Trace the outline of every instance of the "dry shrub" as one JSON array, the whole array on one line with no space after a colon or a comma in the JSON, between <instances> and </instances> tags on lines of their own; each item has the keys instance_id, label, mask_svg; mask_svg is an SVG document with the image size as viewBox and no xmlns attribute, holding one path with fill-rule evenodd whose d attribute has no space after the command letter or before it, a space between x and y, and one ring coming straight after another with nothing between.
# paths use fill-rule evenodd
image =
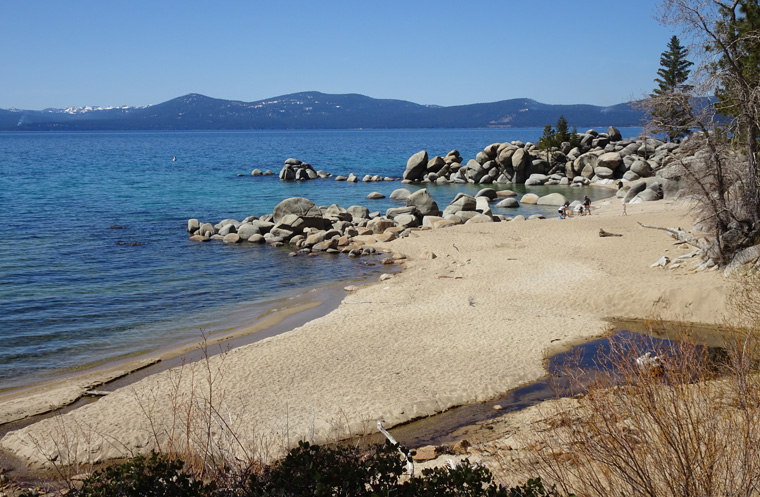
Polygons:
<instances>
[{"instance_id":1,"label":"dry shrub","mask_svg":"<svg viewBox=\"0 0 760 497\"><path fill-rule=\"evenodd\" d=\"M693 343L687 332L678 341L666 342L634 339L610 342L610 347L600 361L604 366L587 386L587 391L569 409L564 402L562 411L544 412L543 430L531 433L536 438L529 446L530 457L519 462L526 474L538 474L567 493L592 496L627 495L671 496L718 495L757 495L760 490L760 376L758 372L759 345L756 326L732 326L725 329L725 347L718 352ZM744 290L755 299L760 295L760 277L742 281ZM635 360L648 352L660 358L654 365L642 366Z\"/></svg>"},{"instance_id":2,"label":"dry shrub","mask_svg":"<svg viewBox=\"0 0 760 497\"><path fill-rule=\"evenodd\" d=\"M246 404L228 399L226 390L222 387L228 350L220 350L213 361L204 337L201 347L202 357L198 362L186 364L167 372L172 391L167 399L163 394L147 389L133 391L150 428L153 448L158 452L185 462L187 471L202 480L211 478L228 487L243 483L250 473L258 470L269 463L274 440L256 431L256 423L244 412L237 412L232 407Z\"/></svg>"}]
</instances>

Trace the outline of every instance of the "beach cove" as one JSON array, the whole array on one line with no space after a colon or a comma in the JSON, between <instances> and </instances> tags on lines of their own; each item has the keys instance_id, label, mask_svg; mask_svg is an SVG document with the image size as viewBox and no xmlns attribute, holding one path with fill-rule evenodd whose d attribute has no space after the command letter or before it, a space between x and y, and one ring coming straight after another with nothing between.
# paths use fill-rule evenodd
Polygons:
<instances>
[{"instance_id":1,"label":"beach cove","mask_svg":"<svg viewBox=\"0 0 760 497\"><path fill-rule=\"evenodd\" d=\"M272 456L301 438L318 442L367 431L380 419L387 426L440 412L455 405L483 401L533 381L545 374L542 364L546 355L602 334L608 318L662 318L704 323L721 323L729 281L716 271L693 272L687 264L673 270L649 267L665 254L672 258L688 253L662 231L642 228L639 224L689 228L693 223L688 204L667 200L628 205L628 216L623 216L619 198L599 202L588 217L462 225L422 232L375 247L407 256L406 269L389 279L363 287L347 295L337 309L288 332L191 365L153 375L55 419L44 420L5 436L0 444L32 467L45 467L52 463L100 461L166 446L170 426L186 434L203 426L179 426L176 408L204 398L224 412L248 451L267 448ZM212 392L203 389L204 370L215 372ZM63 452L57 443L63 434L79 443ZM599 229L624 236L599 238Z\"/></svg>"}]
</instances>

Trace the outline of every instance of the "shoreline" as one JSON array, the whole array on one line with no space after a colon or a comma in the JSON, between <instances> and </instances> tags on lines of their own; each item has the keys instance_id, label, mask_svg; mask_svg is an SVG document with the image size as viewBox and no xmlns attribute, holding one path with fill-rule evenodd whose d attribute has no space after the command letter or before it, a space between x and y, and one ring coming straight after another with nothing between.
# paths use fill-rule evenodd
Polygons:
<instances>
[{"instance_id":1,"label":"shoreline","mask_svg":"<svg viewBox=\"0 0 760 497\"><path fill-rule=\"evenodd\" d=\"M498 223L416 232L410 238L377 245L410 256L409 268L386 282L373 284L347 295L338 308L287 333L230 351L224 359L212 360L213 367L225 367L224 393L235 413L257 421L256 430L278 438L324 440L340 430L359 432L373 419L383 419L387 427L441 411L455 405L483 401L531 382L545 374L542 361L551 347L566 347L602 333L605 316L646 317L658 312L662 318L683 316L688 310L697 322L718 322L721 292L719 274L653 269L648 266L672 248L667 235L638 227L633 221L643 216L654 225L664 218L682 225L689 208L666 201L630 206L628 218L620 217L619 200L613 197L595 209L592 216L575 219ZM62 416L63 423L88 423L101 433L132 439L145 451L153 443L140 434L144 427L135 395L122 389L95 403ZM29 447L28 436L53 438L55 431L51 423L40 422L6 436L1 443L31 465L43 465L38 448ZM168 377L166 371L141 380L130 390L166 392ZM610 231L622 231L624 239L599 239L597 233L601 226ZM99 446L96 457L101 460L116 456L112 447ZM156 405L158 416L168 415L165 405ZM287 433L283 432L282 419L287 419ZM422 251L437 254L429 259ZM566 245L557 253L551 250Z\"/></svg>"},{"instance_id":2,"label":"shoreline","mask_svg":"<svg viewBox=\"0 0 760 497\"><path fill-rule=\"evenodd\" d=\"M89 397L88 391L107 392L134 383L145 377L187 363L201 360L206 350L210 356L283 333L329 313L337 307L346 295L343 285L364 285L373 282L372 277L356 280L346 280L306 289L293 295L253 304L254 309L264 308L246 322L239 324L239 317L231 324L217 329L192 341L186 340L90 365L85 365L75 371L64 371L50 378L36 380L25 385L9 387L0 391L0 438L8 431L4 426L10 424L26 424L24 420L68 408Z\"/></svg>"}]
</instances>

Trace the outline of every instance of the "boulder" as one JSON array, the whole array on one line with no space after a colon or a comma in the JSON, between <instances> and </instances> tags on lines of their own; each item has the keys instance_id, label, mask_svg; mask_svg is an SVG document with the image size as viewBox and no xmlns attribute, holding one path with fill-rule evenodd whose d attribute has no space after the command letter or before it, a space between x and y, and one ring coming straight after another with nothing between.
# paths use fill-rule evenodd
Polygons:
<instances>
[{"instance_id":1,"label":"boulder","mask_svg":"<svg viewBox=\"0 0 760 497\"><path fill-rule=\"evenodd\" d=\"M354 205L347 208L347 212L351 215L353 222L357 222L360 219L369 219L369 212L368 208L362 206Z\"/></svg>"},{"instance_id":2,"label":"boulder","mask_svg":"<svg viewBox=\"0 0 760 497\"><path fill-rule=\"evenodd\" d=\"M497 192L492 188L484 188L479 191L475 196L476 197L485 197L489 199L490 200L495 200L497 197Z\"/></svg>"},{"instance_id":3,"label":"boulder","mask_svg":"<svg viewBox=\"0 0 760 497\"><path fill-rule=\"evenodd\" d=\"M519 202L514 198L505 198L505 199L496 204L495 207L500 208L518 208L519 206Z\"/></svg>"},{"instance_id":4,"label":"boulder","mask_svg":"<svg viewBox=\"0 0 760 497\"><path fill-rule=\"evenodd\" d=\"M251 173L252 176L262 176L263 174L264 173L260 170L262 169L253 169Z\"/></svg>"},{"instance_id":5,"label":"boulder","mask_svg":"<svg viewBox=\"0 0 760 497\"><path fill-rule=\"evenodd\" d=\"M640 193L646 189L646 183L642 181L631 186L624 198L624 202L628 203L636 197Z\"/></svg>"},{"instance_id":6,"label":"boulder","mask_svg":"<svg viewBox=\"0 0 760 497\"><path fill-rule=\"evenodd\" d=\"M642 159L638 159L630 166L630 171L635 173L640 177L650 177L653 173L653 169L650 163Z\"/></svg>"},{"instance_id":7,"label":"boulder","mask_svg":"<svg viewBox=\"0 0 760 497\"><path fill-rule=\"evenodd\" d=\"M241 241L240 236L236 233L229 233L223 237L223 242L227 244L233 244L238 243Z\"/></svg>"},{"instance_id":8,"label":"boulder","mask_svg":"<svg viewBox=\"0 0 760 497\"><path fill-rule=\"evenodd\" d=\"M344 221L349 221L352 219L352 215L345 209L336 204L332 204L327 208L321 211L324 218L333 222Z\"/></svg>"},{"instance_id":9,"label":"boulder","mask_svg":"<svg viewBox=\"0 0 760 497\"><path fill-rule=\"evenodd\" d=\"M436 156L428 161L426 169L427 173L437 173L443 168L446 163L444 159L440 156Z\"/></svg>"},{"instance_id":10,"label":"boulder","mask_svg":"<svg viewBox=\"0 0 760 497\"><path fill-rule=\"evenodd\" d=\"M427 167L428 161L428 156L427 151L420 151L409 158L407 162L406 168L403 174L403 180L417 181L422 179Z\"/></svg>"},{"instance_id":11,"label":"boulder","mask_svg":"<svg viewBox=\"0 0 760 497\"><path fill-rule=\"evenodd\" d=\"M541 197L536 201L536 205L540 205L559 206L564 205L567 201L566 197L560 193L554 192Z\"/></svg>"},{"instance_id":12,"label":"boulder","mask_svg":"<svg viewBox=\"0 0 760 497\"><path fill-rule=\"evenodd\" d=\"M404 214L409 214L417 216L419 213L415 207L411 206L407 206L403 207L399 207L391 208L387 209L386 214L385 212L385 217L389 219L393 219L397 216Z\"/></svg>"},{"instance_id":13,"label":"boulder","mask_svg":"<svg viewBox=\"0 0 760 497\"><path fill-rule=\"evenodd\" d=\"M321 211L318 206L308 199L301 197L293 197L281 201L275 208L273 212L273 219L275 224L279 224L286 215L295 215L303 220L303 227L314 227L318 229L323 229L325 225L325 220L323 219Z\"/></svg>"},{"instance_id":14,"label":"boulder","mask_svg":"<svg viewBox=\"0 0 760 497\"><path fill-rule=\"evenodd\" d=\"M622 135L620 131L615 127L613 126L609 126L607 130L607 136L608 134L610 140L613 141L618 141L622 140Z\"/></svg>"},{"instance_id":15,"label":"boulder","mask_svg":"<svg viewBox=\"0 0 760 497\"><path fill-rule=\"evenodd\" d=\"M187 228L187 232L192 233L196 232L200 227L200 223L198 219L193 218L188 220Z\"/></svg>"},{"instance_id":16,"label":"boulder","mask_svg":"<svg viewBox=\"0 0 760 497\"><path fill-rule=\"evenodd\" d=\"M613 170L607 167L603 166L597 166L594 170L594 174L600 178L605 179L613 178L614 174Z\"/></svg>"},{"instance_id":17,"label":"boulder","mask_svg":"<svg viewBox=\"0 0 760 497\"><path fill-rule=\"evenodd\" d=\"M418 217L411 214L401 214L392 219L396 225L401 227L406 228L416 227L420 225L420 221Z\"/></svg>"},{"instance_id":18,"label":"boulder","mask_svg":"<svg viewBox=\"0 0 760 497\"><path fill-rule=\"evenodd\" d=\"M403 188L399 188L399 189L394 190L389 197L392 200L406 200L412 192L407 189Z\"/></svg>"},{"instance_id":19,"label":"boulder","mask_svg":"<svg viewBox=\"0 0 760 497\"><path fill-rule=\"evenodd\" d=\"M537 204L539 197L538 195L531 193L527 193L521 198L520 203L525 204Z\"/></svg>"},{"instance_id":20,"label":"boulder","mask_svg":"<svg viewBox=\"0 0 760 497\"><path fill-rule=\"evenodd\" d=\"M382 199L386 197L382 194L378 192L370 192L372 193L368 194L366 198L371 200Z\"/></svg>"},{"instance_id":21,"label":"boulder","mask_svg":"<svg viewBox=\"0 0 760 497\"><path fill-rule=\"evenodd\" d=\"M410 195L407 199L406 205L416 207L421 216L434 215L438 215L440 212L438 206L426 189L421 189Z\"/></svg>"},{"instance_id":22,"label":"boulder","mask_svg":"<svg viewBox=\"0 0 760 497\"><path fill-rule=\"evenodd\" d=\"M423 227L428 227L432 228L435 222L443 220L443 218L438 216L430 215L431 216L427 216L423 217L422 224Z\"/></svg>"},{"instance_id":23,"label":"boulder","mask_svg":"<svg viewBox=\"0 0 760 497\"><path fill-rule=\"evenodd\" d=\"M486 223L490 223L494 222L493 217L489 215L479 213L477 214L466 221L465 224Z\"/></svg>"},{"instance_id":24,"label":"boulder","mask_svg":"<svg viewBox=\"0 0 760 497\"><path fill-rule=\"evenodd\" d=\"M508 190L500 190L496 192L498 197L505 197L503 198L512 197L516 197L517 195L518 194L511 190L506 189Z\"/></svg>"},{"instance_id":25,"label":"boulder","mask_svg":"<svg viewBox=\"0 0 760 497\"><path fill-rule=\"evenodd\" d=\"M549 177L543 174L535 173L530 175L530 177L525 181L525 185L528 186L542 185L548 181Z\"/></svg>"},{"instance_id":26,"label":"boulder","mask_svg":"<svg viewBox=\"0 0 760 497\"><path fill-rule=\"evenodd\" d=\"M489 216L492 214L491 211L488 197L479 196L475 198L476 202L476 210L481 213Z\"/></svg>"},{"instance_id":27,"label":"boulder","mask_svg":"<svg viewBox=\"0 0 760 497\"><path fill-rule=\"evenodd\" d=\"M256 234L261 234L259 228L251 223L244 223L237 229L237 233L242 239L247 240L252 236Z\"/></svg>"}]
</instances>

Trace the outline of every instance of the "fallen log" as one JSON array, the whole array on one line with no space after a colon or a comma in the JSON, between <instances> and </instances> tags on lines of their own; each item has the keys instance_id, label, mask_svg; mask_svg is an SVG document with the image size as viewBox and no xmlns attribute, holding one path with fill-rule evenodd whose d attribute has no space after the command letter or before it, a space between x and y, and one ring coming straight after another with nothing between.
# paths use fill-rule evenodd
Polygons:
<instances>
[{"instance_id":1,"label":"fallen log","mask_svg":"<svg viewBox=\"0 0 760 497\"><path fill-rule=\"evenodd\" d=\"M622 234L618 234L605 231L605 230L600 228L599 232L599 236L602 237L619 237L623 236Z\"/></svg>"}]
</instances>

